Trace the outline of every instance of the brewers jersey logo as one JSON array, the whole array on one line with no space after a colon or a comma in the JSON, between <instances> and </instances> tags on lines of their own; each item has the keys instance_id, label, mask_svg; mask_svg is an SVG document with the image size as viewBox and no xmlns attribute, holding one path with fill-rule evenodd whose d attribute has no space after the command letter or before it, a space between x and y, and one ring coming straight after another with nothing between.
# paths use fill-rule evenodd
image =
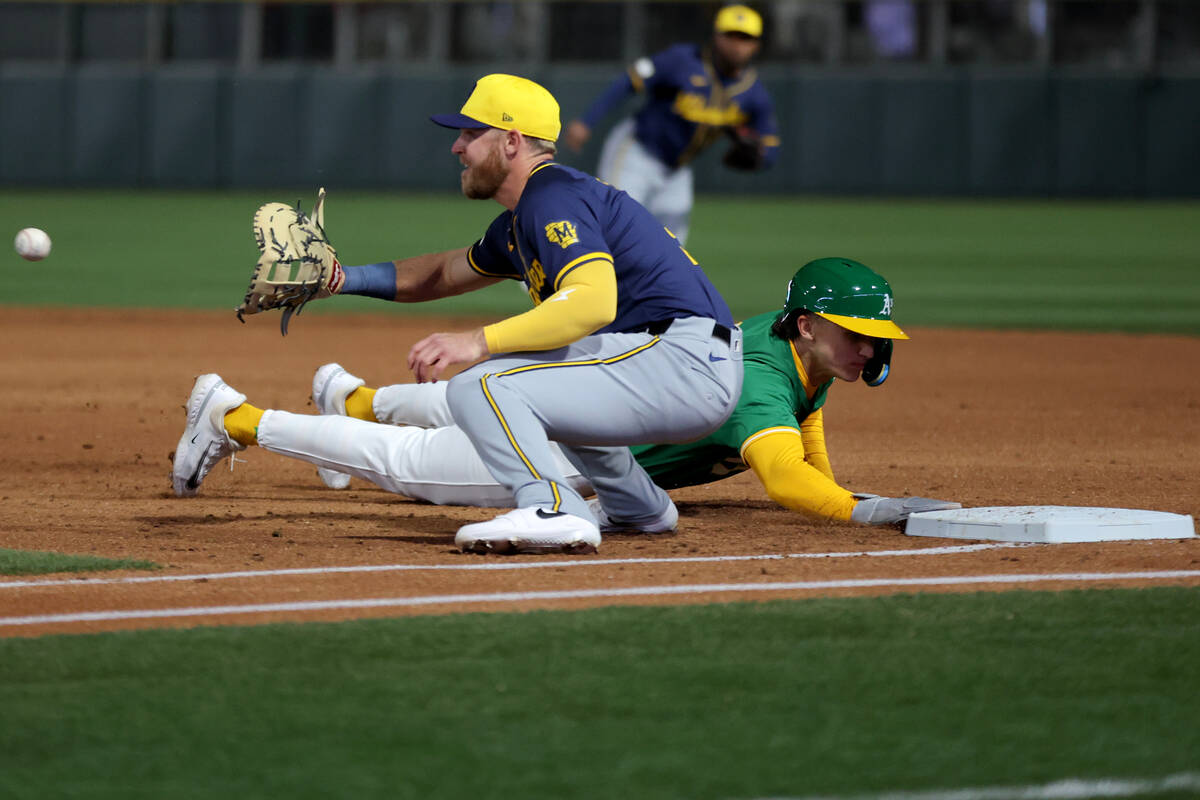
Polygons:
<instances>
[{"instance_id":1,"label":"brewers jersey logo","mask_svg":"<svg viewBox=\"0 0 1200 800\"><path fill-rule=\"evenodd\" d=\"M746 122L748 117L737 102L728 102L722 103L718 100L712 100L703 94L681 91L677 95L671 109L682 118L694 123L716 127L725 126L737 126Z\"/></svg>"},{"instance_id":2,"label":"brewers jersey logo","mask_svg":"<svg viewBox=\"0 0 1200 800\"><path fill-rule=\"evenodd\" d=\"M548 240L552 243L558 244L564 249L579 241L575 225L567 221L560 221L550 223L545 226L545 232Z\"/></svg>"}]
</instances>

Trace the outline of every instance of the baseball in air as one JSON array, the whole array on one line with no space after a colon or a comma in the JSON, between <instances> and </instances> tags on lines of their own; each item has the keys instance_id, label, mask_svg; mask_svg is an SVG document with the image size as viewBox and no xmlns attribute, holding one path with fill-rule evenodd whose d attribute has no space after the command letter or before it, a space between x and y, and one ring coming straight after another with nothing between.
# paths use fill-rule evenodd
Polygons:
<instances>
[{"instance_id":1,"label":"baseball in air","mask_svg":"<svg viewBox=\"0 0 1200 800\"><path fill-rule=\"evenodd\" d=\"M14 241L14 246L17 253L22 257L31 261L36 261L46 258L50 253L52 244L50 238L46 232L38 228L29 227L18 231Z\"/></svg>"}]
</instances>

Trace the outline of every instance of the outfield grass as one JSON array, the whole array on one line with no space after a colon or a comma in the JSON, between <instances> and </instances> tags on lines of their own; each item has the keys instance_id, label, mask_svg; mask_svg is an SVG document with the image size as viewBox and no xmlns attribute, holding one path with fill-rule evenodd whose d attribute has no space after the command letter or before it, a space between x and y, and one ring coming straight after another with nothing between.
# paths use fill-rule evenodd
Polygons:
<instances>
[{"instance_id":1,"label":"outfield grass","mask_svg":"<svg viewBox=\"0 0 1200 800\"><path fill-rule=\"evenodd\" d=\"M1195 279L1200 247L1200 202L958 201L710 197L698 200L689 246L740 317L781 305L787 280L805 260L835 254L860 259L887 275L897 294L897 320L912 325L1052 328L1200 334L1200 280ZM217 193L62 191L0 192L0 215L12 221L12 232L29 224L47 229L56 245L49 260L30 266L13 253L4 257L12 270L0 303L211 308L233 308L240 302L256 252L249 226L254 209L266 200L311 203L313 190ZM326 222L344 263L354 264L463 246L477 239L500 208L495 203L471 202L454 194L418 195L342 192L331 186ZM459 298L403 307L357 298L340 298L308 312L360 310L504 315L528 308L527 296L510 284Z\"/></svg>"},{"instance_id":2,"label":"outfield grass","mask_svg":"<svg viewBox=\"0 0 1200 800\"><path fill-rule=\"evenodd\" d=\"M1160 588L1144 590L986 593L517 614L478 614L375 621L0 640L0 797L29 797L745 798L1044 783L1070 777L1158 777L1200 768L1200 695L1194 683L1200 656L1200 589Z\"/></svg>"}]
</instances>

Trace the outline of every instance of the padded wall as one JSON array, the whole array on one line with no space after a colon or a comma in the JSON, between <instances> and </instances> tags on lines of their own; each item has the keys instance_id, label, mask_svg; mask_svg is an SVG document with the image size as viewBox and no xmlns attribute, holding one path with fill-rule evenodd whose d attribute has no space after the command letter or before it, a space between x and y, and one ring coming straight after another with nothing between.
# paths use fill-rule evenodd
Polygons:
<instances>
[{"instance_id":1,"label":"padded wall","mask_svg":"<svg viewBox=\"0 0 1200 800\"><path fill-rule=\"evenodd\" d=\"M442 190L454 187L459 166L449 151L454 135L429 123L428 114L458 108L481 68L334 71L326 68L271 66L249 72L218 66L168 66L156 70L112 66L10 66L0 67L0 184L24 186L288 187L305 185ZM784 146L777 165L765 174L748 176L723 169L718 160L725 145L717 144L695 163L698 191L910 195L1107 196L1143 197L1200 196L1200 76L1136 77L1044 74L1002 75L917 71L900 75L779 71L765 75L778 108ZM562 101L564 123L580 113L612 75L576 67L538 75ZM564 162L593 169L602 139L619 114L601 124L582 154L561 151Z\"/></svg>"}]
</instances>

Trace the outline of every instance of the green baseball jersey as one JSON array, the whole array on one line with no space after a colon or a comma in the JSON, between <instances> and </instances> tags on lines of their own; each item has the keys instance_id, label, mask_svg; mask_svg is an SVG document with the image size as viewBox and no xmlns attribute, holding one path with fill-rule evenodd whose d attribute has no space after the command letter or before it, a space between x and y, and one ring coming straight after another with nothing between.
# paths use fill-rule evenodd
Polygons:
<instances>
[{"instance_id":1,"label":"green baseball jersey","mask_svg":"<svg viewBox=\"0 0 1200 800\"><path fill-rule=\"evenodd\" d=\"M770 428L789 427L799 431L800 422L823 406L832 380L826 382L809 398L797 367L790 342L771 336L770 329L779 313L773 312L753 317L740 325L743 332L744 378L741 398L729 419L711 435L697 441L679 444L638 445L631 448L636 459L647 471L656 484L665 489L708 483L742 472L748 468L740 454L742 444L755 433Z\"/></svg>"}]
</instances>

